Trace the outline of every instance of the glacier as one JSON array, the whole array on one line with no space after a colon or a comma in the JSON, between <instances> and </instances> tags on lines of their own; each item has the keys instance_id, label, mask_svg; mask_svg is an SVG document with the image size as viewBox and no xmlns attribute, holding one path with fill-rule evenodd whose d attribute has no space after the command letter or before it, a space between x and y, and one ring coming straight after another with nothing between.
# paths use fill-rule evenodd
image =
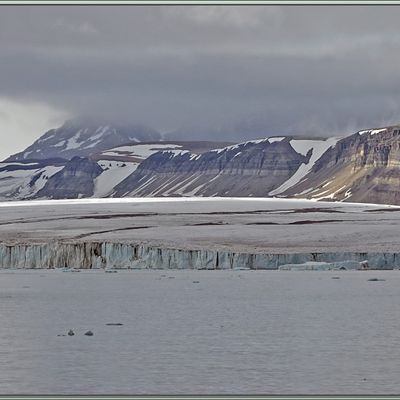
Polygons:
<instances>
[{"instance_id":1,"label":"glacier","mask_svg":"<svg viewBox=\"0 0 400 400\"><path fill-rule=\"evenodd\" d=\"M131 243L99 242L79 242L71 243L56 241L49 243L11 244L0 243L0 268L9 269L52 269L57 268L80 269L206 269L214 270L223 269L279 270L290 269L356 269L361 261L367 260L371 269L400 269L400 253L367 253L345 252L307 253L275 254L269 253L248 253L201 249L196 250L167 248ZM314 268L301 268L308 265Z\"/></svg>"},{"instance_id":2,"label":"glacier","mask_svg":"<svg viewBox=\"0 0 400 400\"><path fill-rule=\"evenodd\" d=\"M358 269L360 262L367 260L371 269L400 269L400 240L397 234L400 224L400 215L398 207L350 203L316 202L310 200L221 198L117 198L111 199L49 200L0 203L0 268L146 269L232 269L276 269Z\"/></svg>"}]
</instances>

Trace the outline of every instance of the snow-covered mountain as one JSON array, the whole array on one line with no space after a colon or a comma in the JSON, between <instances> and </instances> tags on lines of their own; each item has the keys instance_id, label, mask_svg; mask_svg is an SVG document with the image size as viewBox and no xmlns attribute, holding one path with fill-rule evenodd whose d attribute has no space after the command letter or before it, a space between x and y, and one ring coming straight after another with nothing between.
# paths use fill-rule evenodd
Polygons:
<instances>
[{"instance_id":1,"label":"snow-covered mountain","mask_svg":"<svg viewBox=\"0 0 400 400\"><path fill-rule=\"evenodd\" d=\"M272 137L263 139L250 141L212 150L202 154L194 154L188 151L170 150L153 154L141 163L136 171L115 187L114 197L126 196L243 196L266 197L271 192L295 177L293 184L300 178L299 170L303 175L334 141L321 139L305 140L288 137Z\"/></svg>"},{"instance_id":2,"label":"snow-covered mountain","mask_svg":"<svg viewBox=\"0 0 400 400\"><path fill-rule=\"evenodd\" d=\"M13 161L47 159L56 157L60 158L71 159L77 156L87 156L114 147L130 143L149 141L159 141L161 137L160 133L150 128L139 125L121 125L109 123L88 118L77 118L65 122L61 127L48 131L31 145L23 151L9 157L6 161Z\"/></svg>"},{"instance_id":3,"label":"snow-covered mountain","mask_svg":"<svg viewBox=\"0 0 400 400\"><path fill-rule=\"evenodd\" d=\"M112 147L102 151L93 153L88 157L75 157L70 160L59 158L55 159L8 161L0 163L0 200L20 200L38 198L69 198L92 197L106 197L115 195L115 187L134 172L140 163L151 155L160 151L193 152L200 154L216 147L228 144L223 142L144 142L127 144L122 146Z\"/></svg>"},{"instance_id":4,"label":"snow-covered mountain","mask_svg":"<svg viewBox=\"0 0 400 400\"><path fill-rule=\"evenodd\" d=\"M50 178L65 167L65 160L55 159L48 159L46 160L40 160L33 162L26 162L28 161L0 163L0 200L7 200L28 199L35 196L45 185Z\"/></svg>"},{"instance_id":5,"label":"snow-covered mountain","mask_svg":"<svg viewBox=\"0 0 400 400\"><path fill-rule=\"evenodd\" d=\"M381 128L363 130L341 140L335 146L328 149L317 161L305 178L286 190L280 193L286 197L298 197L319 200L331 200L376 203L400 204L400 125Z\"/></svg>"},{"instance_id":6,"label":"snow-covered mountain","mask_svg":"<svg viewBox=\"0 0 400 400\"><path fill-rule=\"evenodd\" d=\"M99 165L103 168L103 173L95 179L94 193L93 197L103 197L116 196L116 187L136 170L140 163L152 155L159 152L189 153L201 154L220 145L226 145L229 143L219 142L180 142L153 142L139 143L121 146L109 149L100 153L92 155L92 159L96 160Z\"/></svg>"},{"instance_id":7,"label":"snow-covered mountain","mask_svg":"<svg viewBox=\"0 0 400 400\"><path fill-rule=\"evenodd\" d=\"M78 135L85 140L85 144L76 148L80 151L87 149L87 144L103 137L101 147L93 146L89 156L75 156L70 160L58 158L12 160L0 164L0 200L47 198L111 197L144 196L231 196L305 198L317 200L366 202L400 204L400 125L375 129L365 130L343 138L324 138L270 137L236 144L212 142L166 142L160 141L126 142L106 147L108 133L94 131L91 138L83 131ZM41 145L39 153L43 155L55 147ZM45 138L52 142L53 136L46 133ZM65 151L61 149L61 155L67 155Z\"/></svg>"},{"instance_id":8,"label":"snow-covered mountain","mask_svg":"<svg viewBox=\"0 0 400 400\"><path fill-rule=\"evenodd\" d=\"M0 199L13 200L43 198L117 197L134 196L269 196L270 192L295 184L311 169L314 163L337 139L298 139L290 137L272 137L235 144L212 142L147 142L126 144L91 153L88 158L75 156L72 160L59 160L56 168L49 165L45 174L42 170L45 160L37 161L22 160L3 163L3 169L0 173L0 189L2 181L7 190L0 194ZM39 173L42 178L37 178Z\"/></svg>"}]
</instances>

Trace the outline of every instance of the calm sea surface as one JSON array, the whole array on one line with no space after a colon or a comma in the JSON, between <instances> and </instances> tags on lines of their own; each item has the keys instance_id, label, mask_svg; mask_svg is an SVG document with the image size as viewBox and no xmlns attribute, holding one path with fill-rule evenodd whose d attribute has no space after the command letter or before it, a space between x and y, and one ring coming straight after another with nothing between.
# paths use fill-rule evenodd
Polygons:
<instances>
[{"instance_id":1,"label":"calm sea surface","mask_svg":"<svg viewBox=\"0 0 400 400\"><path fill-rule=\"evenodd\" d=\"M131 271L112 273L93 271L75 273L58 271L1 271L0 279L0 393L39 394L51 393L68 394L199 394L204 393L217 394L302 393L307 394L400 393L400 271L287 272L283 271ZM75 336L64 336L69 329L74 329ZM91 337L83 335L89 329L95 334ZM369 278L380 278L386 280L371 282ZM105 325L119 322L122 326Z\"/></svg>"}]
</instances>

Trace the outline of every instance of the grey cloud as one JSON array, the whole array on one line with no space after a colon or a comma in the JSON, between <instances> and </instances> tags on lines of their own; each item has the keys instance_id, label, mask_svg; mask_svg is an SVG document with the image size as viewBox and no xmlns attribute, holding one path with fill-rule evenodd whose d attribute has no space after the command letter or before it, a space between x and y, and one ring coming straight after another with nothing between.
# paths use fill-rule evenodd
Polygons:
<instances>
[{"instance_id":1,"label":"grey cloud","mask_svg":"<svg viewBox=\"0 0 400 400\"><path fill-rule=\"evenodd\" d=\"M361 128L400 122L400 77L397 71L400 59L400 25L398 21L398 7L341 6L273 6L106 6L52 6L2 6L0 16L0 74L2 81L0 96L17 101L35 101L47 104L70 115L79 114L105 115L111 118L143 123L164 131L181 131L188 139L219 135L224 139L236 140L271 134L309 134L321 136L350 133Z\"/></svg>"}]
</instances>

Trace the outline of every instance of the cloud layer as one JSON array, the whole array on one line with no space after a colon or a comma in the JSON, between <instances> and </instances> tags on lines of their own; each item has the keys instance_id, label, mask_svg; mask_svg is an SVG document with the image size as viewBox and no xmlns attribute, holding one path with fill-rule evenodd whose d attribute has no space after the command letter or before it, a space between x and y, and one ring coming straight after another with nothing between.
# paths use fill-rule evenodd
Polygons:
<instances>
[{"instance_id":1,"label":"cloud layer","mask_svg":"<svg viewBox=\"0 0 400 400\"><path fill-rule=\"evenodd\" d=\"M400 25L398 21L399 7L392 6L140 6L2 6L0 14L0 75L2 79L0 97L11 104L40 104L52 112L43 112L43 119L62 115L88 114L147 124L164 132L180 130L188 139L213 136L219 131L222 139L230 138L234 140L275 134L328 135L346 134L358 129L400 122L400 61ZM4 128L4 119L0 116L0 131L16 146L38 136L37 130L16 133L11 137ZM31 118L29 113L11 117L17 120Z\"/></svg>"}]
</instances>

